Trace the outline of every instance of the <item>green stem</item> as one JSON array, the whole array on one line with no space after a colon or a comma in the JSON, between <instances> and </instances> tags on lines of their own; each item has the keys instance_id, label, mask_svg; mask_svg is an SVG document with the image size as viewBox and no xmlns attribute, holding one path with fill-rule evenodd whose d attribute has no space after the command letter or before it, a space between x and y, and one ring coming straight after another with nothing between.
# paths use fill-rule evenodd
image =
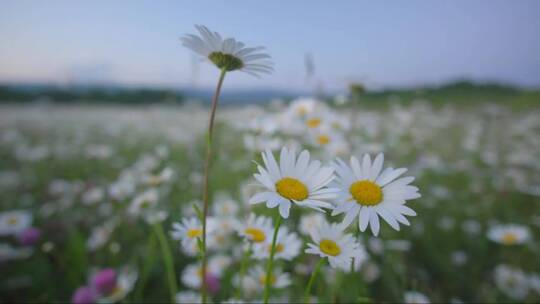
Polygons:
<instances>
[{"instance_id":1,"label":"green stem","mask_svg":"<svg viewBox=\"0 0 540 304\"><path fill-rule=\"evenodd\" d=\"M309 303L309 296L311 291L312 285L315 280L316 276L325 260L324 258L321 258L314 269L308 282L304 295L304 303Z\"/></svg>"},{"instance_id":2,"label":"green stem","mask_svg":"<svg viewBox=\"0 0 540 304\"><path fill-rule=\"evenodd\" d=\"M156 236L155 234L151 234L148 241L148 249L147 256L145 260L142 268L141 277L139 281L135 297L135 302L141 302L143 298L143 295L148 276L149 272L150 272L151 268L155 261L155 256Z\"/></svg>"},{"instance_id":3,"label":"green stem","mask_svg":"<svg viewBox=\"0 0 540 304\"><path fill-rule=\"evenodd\" d=\"M250 242L248 246L250 246L244 252L241 263L239 277L239 285L236 292L236 299L242 299L243 297L243 291L242 286L243 288L243 282L248 262L251 255L252 249L252 243Z\"/></svg>"},{"instance_id":4,"label":"green stem","mask_svg":"<svg viewBox=\"0 0 540 304\"><path fill-rule=\"evenodd\" d=\"M160 223L155 223L153 226L155 232L161 249L162 255L165 265L168 282L170 294L170 299L174 304L177 291L177 286L175 273L173 260L169 244L166 238L162 227Z\"/></svg>"},{"instance_id":5,"label":"green stem","mask_svg":"<svg viewBox=\"0 0 540 304\"><path fill-rule=\"evenodd\" d=\"M279 213L278 213L273 235L271 247L270 256L267 265L266 275L265 279L264 300L264 304L268 304L269 297L270 291L271 276L272 274L273 260L275 252L275 248L276 244L277 236L281 222L281 217Z\"/></svg>"},{"instance_id":6,"label":"green stem","mask_svg":"<svg viewBox=\"0 0 540 304\"><path fill-rule=\"evenodd\" d=\"M214 96L213 96L207 135L207 147L205 164L204 169L203 192L203 215L202 224L203 228L202 239L202 250L201 255L202 273L206 275L207 261L206 251L207 225L207 219L209 200L209 176L212 154L212 142L214 123L217 106L222 85L227 71L222 68L220 75ZM206 303L207 299L207 292L206 280L203 280L201 287L201 291L202 303Z\"/></svg>"}]
</instances>

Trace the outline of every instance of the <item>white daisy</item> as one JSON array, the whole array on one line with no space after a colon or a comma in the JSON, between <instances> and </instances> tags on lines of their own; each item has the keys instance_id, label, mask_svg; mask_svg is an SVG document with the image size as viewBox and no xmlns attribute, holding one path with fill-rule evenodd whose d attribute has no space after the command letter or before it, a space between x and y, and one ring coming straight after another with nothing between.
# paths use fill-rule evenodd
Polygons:
<instances>
[{"instance_id":1,"label":"white daisy","mask_svg":"<svg viewBox=\"0 0 540 304\"><path fill-rule=\"evenodd\" d=\"M319 227L324 223L326 223L326 220L324 215L320 213L311 213L313 214L308 214L301 217L300 221L299 230L302 234L309 236L311 232Z\"/></svg>"},{"instance_id":2,"label":"white daisy","mask_svg":"<svg viewBox=\"0 0 540 304\"><path fill-rule=\"evenodd\" d=\"M334 179L334 169L331 167L321 167L320 161L314 161L310 162L310 156L307 150L301 152L298 158L293 150L283 147L281 151L279 167L271 151L267 150L262 156L266 169L259 165L258 166L259 173L253 175L257 180L269 190L254 195L249 202L253 204L266 202L267 208L273 208L279 206L279 213L284 218L288 218L291 205L292 202L300 206L306 206L324 212L321 208L332 208L331 204L324 201L335 197L336 189L327 188L326 186Z\"/></svg>"},{"instance_id":3,"label":"white daisy","mask_svg":"<svg viewBox=\"0 0 540 304\"><path fill-rule=\"evenodd\" d=\"M291 282L289 274L281 272L281 270L274 268L269 278L272 288L277 289L283 288L289 286ZM249 269L248 278L252 280L258 288L260 290L264 290L267 279L266 270L259 265Z\"/></svg>"},{"instance_id":4,"label":"white daisy","mask_svg":"<svg viewBox=\"0 0 540 304\"><path fill-rule=\"evenodd\" d=\"M31 256L33 252L33 250L34 249L25 247L26 248L17 248L12 246L12 245L5 243L0 243L0 262L4 262L12 260L23 259L25 259Z\"/></svg>"},{"instance_id":5,"label":"white daisy","mask_svg":"<svg viewBox=\"0 0 540 304\"><path fill-rule=\"evenodd\" d=\"M197 238L202 238L203 229L202 224L196 217L192 217L188 218L183 218L180 222L176 222L172 224L173 229L170 233L171 237L176 240L180 240L182 247L181 247L183 252L190 256L194 256L198 254L198 249ZM213 218L207 218L207 235L211 235L215 227L215 222ZM211 242L209 242L208 247L211 247Z\"/></svg>"},{"instance_id":6,"label":"white daisy","mask_svg":"<svg viewBox=\"0 0 540 304\"><path fill-rule=\"evenodd\" d=\"M128 211L131 215L138 216L144 215L157 206L159 195L158 191L154 188L150 188L136 196L132 201L129 207Z\"/></svg>"},{"instance_id":7,"label":"white daisy","mask_svg":"<svg viewBox=\"0 0 540 304\"><path fill-rule=\"evenodd\" d=\"M529 281L526 275L522 270L518 269L505 265L500 265L496 267L494 275L495 275L495 282L498 288L505 294L509 297L516 300L522 300L527 297L529 290Z\"/></svg>"},{"instance_id":8,"label":"white daisy","mask_svg":"<svg viewBox=\"0 0 540 304\"><path fill-rule=\"evenodd\" d=\"M175 297L176 303L183 304L188 304L201 303L202 298L201 297L200 293L199 293L192 291L186 290L188 291L182 291L177 293Z\"/></svg>"},{"instance_id":9,"label":"white daisy","mask_svg":"<svg viewBox=\"0 0 540 304\"><path fill-rule=\"evenodd\" d=\"M202 265L198 262L187 266L182 273L181 277L182 283L191 288L195 289L199 289L201 286L203 276ZM231 264L231 260L229 257L220 255L218 256L211 257L208 261L206 272L208 276L212 276L217 278L221 278L225 269Z\"/></svg>"},{"instance_id":10,"label":"white daisy","mask_svg":"<svg viewBox=\"0 0 540 304\"><path fill-rule=\"evenodd\" d=\"M237 229L239 235L250 241L254 243L262 243L271 239L273 230L272 223L271 219L267 217L261 216L257 216L254 214L250 214L247 221L244 223L239 223Z\"/></svg>"},{"instance_id":11,"label":"white daisy","mask_svg":"<svg viewBox=\"0 0 540 304\"><path fill-rule=\"evenodd\" d=\"M359 256L359 244L351 234L345 234L343 231L343 227L337 224L322 223L324 224L311 232L311 237L314 243L308 243L308 247L305 251L306 253L318 255L322 258L327 257L331 267L346 270L350 269L353 258Z\"/></svg>"},{"instance_id":12,"label":"white daisy","mask_svg":"<svg viewBox=\"0 0 540 304\"><path fill-rule=\"evenodd\" d=\"M336 181L340 189L337 205L331 215L336 215L342 213L346 213L342 225L346 228L358 217L360 231L364 232L369 224L374 235L377 236L380 228L379 215L395 230L400 230L399 223L410 225L404 215L415 216L415 212L405 205L406 200L419 198L418 188L408 184L414 181L414 177L398 177L408 170L404 168L394 169L389 167L382 171L384 155L380 152L372 163L369 155L365 154L361 163L353 156L350 161L350 167L340 159L334 163L338 177Z\"/></svg>"},{"instance_id":13,"label":"white daisy","mask_svg":"<svg viewBox=\"0 0 540 304\"><path fill-rule=\"evenodd\" d=\"M223 39L220 34L216 32L212 32L204 26L200 25L194 25L201 36L189 34L181 38L182 44L186 47L198 54L204 57L220 69L227 71L239 70L248 74L258 77L260 73L264 73L269 74L273 71L271 57L267 54L261 52L265 47L245 47L245 44L232 38Z\"/></svg>"},{"instance_id":14,"label":"white daisy","mask_svg":"<svg viewBox=\"0 0 540 304\"><path fill-rule=\"evenodd\" d=\"M290 261L298 255L300 251L302 244L297 234L293 232L289 232L286 227L280 227L276 240L274 259L282 259ZM253 246L253 257L256 259L265 259L269 258L272 244L271 238L267 238L265 242L257 243Z\"/></svg>"},{"instance_id":15,"label":"white daisy","mask_svg":"<svg viewBox=\"0 0 540 304\"><path fill-rule=\"evenodd\" d=\"M490 228L487 234L489 239L500 244L507 245L516 245L526 243L530 238L530 233L528 227L520 225L514 224L508 224L506 225L501 225L495 226Z\"/></svg>"},{"instance_id":16,"label":"white daisy","mask_svg":"<svg viewBox=\"0 0 540 304\"><path fill-rule=\"evenodd\" d=\"M31 226L32 222L32 215L29 211L23 210L13 210L0 213L0 235L14 235L19 233Z\"/></svg>"},{"instance_id":17,"label":"white daisy","mask_svg":"<svg viewBox=\"0 0 540 304\"><path fill-rule=\"evenodd\" d=\"M239 208L239 203L233 200L228 197L222 197L214 202L212 205L212 210L214 215L222 217L231 217L235 216L238 212Z\"/></svg>"},{"instance_id":18,"label":"white daisy","mask_svg":"<svg viewBox=\"0 0 540 304\"><path fill-rule=\"evenodd\" d=\"M429 298L425 295L424 294L417 291L406 291L404 295L404 302L408 304L429 304L430 302Z\"/></svg>"},{"instance_id":19,"label":"white daisy","mask_svg":"<svg viewBox=\"0 0 540 304\"><path fill-rule=\"evenodd\" d=\"M134 287L138 277L138 273L135 269L128 267L124 267L118 274L117 282L114 288L111 293L104 297L99 300L100 303L113 303L118 302L125 298L128 293L132 291L133 287Z\"/></svg>"}]
</instances>

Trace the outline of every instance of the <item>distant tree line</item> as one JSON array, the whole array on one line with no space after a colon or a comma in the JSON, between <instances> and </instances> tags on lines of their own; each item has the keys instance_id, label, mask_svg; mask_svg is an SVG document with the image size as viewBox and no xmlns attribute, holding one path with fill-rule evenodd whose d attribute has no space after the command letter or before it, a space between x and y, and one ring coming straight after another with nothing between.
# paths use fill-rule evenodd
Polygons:
<instances>
[{"instance_id":1,"label":"distant tree line","mask_svg":"<svg viewBox=\"0 0 540 304\"><path fill-rule=\"evenodd\" d=\"M161 89L140 89L118 88L64 88L48 86L32 87L24 87L5 85L0 85L0 102L33 102L38 101L63 103L80 102L113 103L127 103L134 104L157 103L174 103L179 104L183 102L184 98L180 93L174 91Z\"/></svg>"}]
</instances>

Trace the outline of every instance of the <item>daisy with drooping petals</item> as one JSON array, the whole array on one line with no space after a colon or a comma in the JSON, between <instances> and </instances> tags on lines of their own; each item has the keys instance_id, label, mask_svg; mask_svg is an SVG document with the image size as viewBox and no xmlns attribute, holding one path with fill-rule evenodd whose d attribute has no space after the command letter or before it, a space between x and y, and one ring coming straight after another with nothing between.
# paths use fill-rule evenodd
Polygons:
<instances>
[{"instance_id":1,"label":"daisy with drooping petals","mask_svg":"<svg viewBox=\"0 0 540 304\"><path fill-rule=\"evenodd\" d=\"M405 205L406 200L419 198L418 188L408 184L414 181L414 177L399 177L408 170L404 168L395 169L389 168L382 170L384 157L380 152L372 163L370 155L365 153L361 163L353 156L350 161L350 167L339 158L334 164L337 175L336 182L340 190L337 205L331 215L346 213L342 225L348 227L358 216L360 231L364 232L369 225L374 235L378 235L380 227L379 216L383 218L393 229L400 230L399 223L406 225L410 224L404 215L415 216L416 214L413 210Z\"/></svg>"},{"instance_id":2,"label":"daisy with drooping petals","mask_svg":"<svg viewBox=\"0 0 540 304\"><path fill-rule=\"evenodd\" d=\"M293 232L289 232L286 227L281 227L278 232L276 241L274 258L278 259L282 259L290 261L298 255L302 244L297 234ZM253 247L253 257L256 259L265 259L269 258L272 244L270 239L267 239L267 241L260 243L255 244Z\"/></svg>"},{"instance_id":3,"label":"daisy with drooping petals","mask_svg":"<svg viewBox=\"0 0 540 304\"><path fill-rule=\"evenodd\" d=\"M262 216L257 216L254 214L250 214L246 223L238 224L237 230L240 235L241 236L254 243L262 243L266 241L271 239L273 227L272 226L272 222L270 218Z\"/></svg>"},{"instance_id":4,"label":"daisy with drooping petals","mask_svg":"<svg viewBox=\"0 0 540 304\"><path fill-rule=\"evenodd\" d=\"M324 223L319 227L318 227L311 232L311 237L314 243L308 243L308 247L305 252L311 254L319 255L322 258L327 257L331 267L346 270L350 269L353 258L359 255L360 246L351 234L345 234L343 231L343 227L337 224L332 224Z\"/></svg>"},{"instance_id":5,"label":"daisy with drooping petals","mask_svg":"<svg viewBox=\"0 0 540 304\"><path fill-rule=\"evenodd\" d=\"M528 241L530 237L529 229L525 226L514 224L510 224L506 225L500 225L490 228L487 235L489 239L500 244L507 245L517 245L522 244Z\"/></svg>"},{"instance_id":6,"label":"daisy with drooping petals","mask_svg":"<svg viewBox=\"0 0 540 304\"><path fill-rule=\"evenodd\" d=\"M232 38L223 39L219 33L211 31L203 25L194 25L201 36L189 34L181 38L182 44L186 47L209 60L212 64L225 71L230 71L239 70L248 74L258 77L260 73L264 73L269 74L273 71L271 58L268 54L261 52L265 47L245 47L245 44Z\"/></svg>"},{"instance_id":7,"label":"daisy with drooping petals","mask_svg":"<svg viewBox=\"0 0 540 304\"><path fill-rule=\"evenodd\" d=\"M331 167L322 167L320 161L314 161L310 162L310 153L306 150L302 151L298 157L293 150L283 147L281 151L279 166L270 150L261 154L266 168L258 165L258 173L253 176L270 191L256 193L249 201L252 205L265 202L268 208L279 207L279 213L284 218L288 218L291 205L291 202L301 206L305 206L319 211L324 212L321 208L330 208L333 206L324 200L334 198L337 190L325 187L334 179L334 169Z\"/></svg>"}]
</instances>

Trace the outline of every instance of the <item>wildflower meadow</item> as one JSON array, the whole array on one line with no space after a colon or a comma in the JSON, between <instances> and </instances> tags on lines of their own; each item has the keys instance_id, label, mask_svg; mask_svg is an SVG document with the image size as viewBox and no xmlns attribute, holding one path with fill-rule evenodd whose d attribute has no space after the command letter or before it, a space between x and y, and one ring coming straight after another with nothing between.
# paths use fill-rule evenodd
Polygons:
<instances>
[{"instance_id":1,"label":"wildflower meadow","mask_svg":"<svg viewBox=\"0 0 540 304\"><path fill-rule=\"evenodd\" d=\"M272 56L272 37L257 36L256 44L244 43L228 33L202 25L179 30L179 43L210 68L215 81L209 104L104 104L89 102L72 104L38 101L30 105L8 103L0 105L0 303L8 303L286 303L417 303L540 302L540 94L536 91L517 91L505 97L489 87L470 100L463 96L428 92L372 94L354 86L345 94L308 94L240 105L224 104L221 100L230 80L244 73L260 84L281 66Z\"/></svg>"}]
</instances>

